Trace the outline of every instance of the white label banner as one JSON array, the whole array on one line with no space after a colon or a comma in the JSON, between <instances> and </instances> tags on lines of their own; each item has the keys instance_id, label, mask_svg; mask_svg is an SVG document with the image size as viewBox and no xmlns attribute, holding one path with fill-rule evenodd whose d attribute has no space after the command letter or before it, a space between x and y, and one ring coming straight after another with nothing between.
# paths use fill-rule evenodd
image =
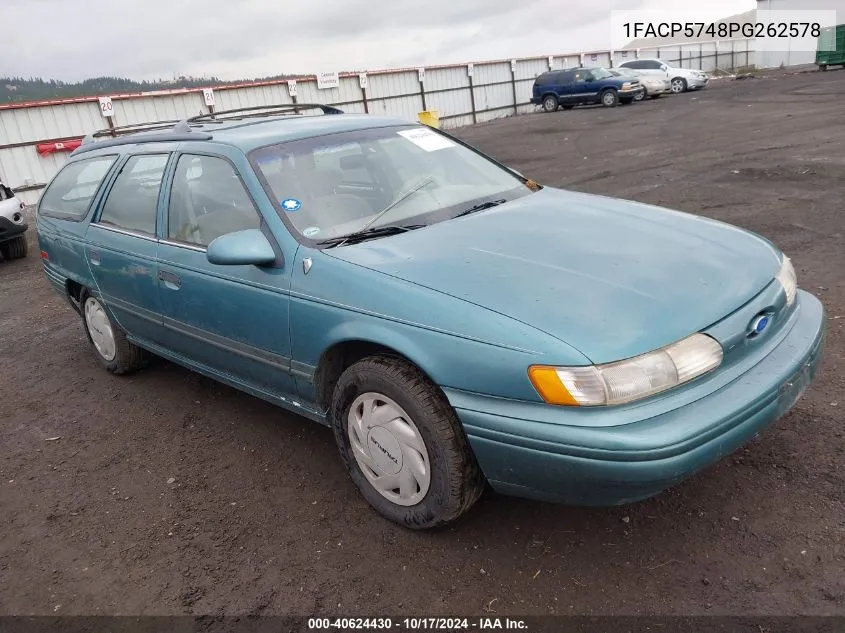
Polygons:
<instances>
[{"instance_id":1,"label":"white label banner","mask_svg":"<svg viewBox=\"0 0 845 633\"><path fill-rule=\"evenodd\" d=\"M322 72L317 74L317 86L319 90L337 88L339 87L339 74L336 70L332 72Z\"/></svg>"}]
</instances>

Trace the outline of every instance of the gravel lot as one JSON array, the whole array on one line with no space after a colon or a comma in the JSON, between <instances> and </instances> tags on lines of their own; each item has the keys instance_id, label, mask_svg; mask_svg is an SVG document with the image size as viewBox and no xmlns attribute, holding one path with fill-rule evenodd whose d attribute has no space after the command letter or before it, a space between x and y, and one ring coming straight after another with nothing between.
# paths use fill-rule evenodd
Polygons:
<instances>
[{"instance_id":1,"label":"gravel lot","mask_svg":"<svg viewBox=\"0 0 845 633\"><path fill-rule=\"evenodd\" d=\"M339 465L330 431L163 361L133 378L115 378L98 369L76 315L48 288L34 247L27 259L0 265L0 614L498 614L845 614L845 403L843 370L845 309L845 72L831 71L716 83L706 91L611 109L596 107L519 117L461 130L458 135L545 184L654 203L726 220L766 235L793 257L801 285L823 299L829 315L828 349L818 380L793 412L744 450L658 498L624 508L584 510L488 495L455 528L423 534L406 531L380 520L358 496Z\"/></svg>"}]
</instances>

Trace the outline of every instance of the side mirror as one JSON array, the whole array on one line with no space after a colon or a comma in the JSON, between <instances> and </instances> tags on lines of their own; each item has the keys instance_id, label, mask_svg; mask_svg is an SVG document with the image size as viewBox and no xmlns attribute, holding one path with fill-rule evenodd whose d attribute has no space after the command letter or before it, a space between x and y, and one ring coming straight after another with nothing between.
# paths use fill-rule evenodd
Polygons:
<instances>
[{"instance_id":1,"label":"side mirror","mask_svg":"<svg viewBox=\"0 0 845 633\"><path fill-rule=\"evenodd\" d=\"M260 266L272 264L276 259L276 254L271 244L262 232L257 229L249 229L223 235L215 239L208 245L206 256L210 263L220 265L253 265Z\"/></svg>"}]
</instances>

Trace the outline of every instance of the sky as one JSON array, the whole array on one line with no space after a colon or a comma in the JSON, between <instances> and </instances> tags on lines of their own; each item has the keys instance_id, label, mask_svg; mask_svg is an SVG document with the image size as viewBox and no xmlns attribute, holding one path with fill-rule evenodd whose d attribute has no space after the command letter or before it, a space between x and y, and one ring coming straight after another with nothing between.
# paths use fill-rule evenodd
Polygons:
<instances>
[{"instance_id":1,"label":"sky","mask_svg":"<svg viewBox=\"0 0 845 633\"><path fill-rule=\"evenodd\" d=\"M379 69L549 55L620 47L620 34L611 28L612 10L668 10L679 5L677 0L360 0L2 0L0 15L5 26L0 41L0 74L74 81L102 75L147 79L171 78L175 75L214 76L229 80L289 73ZM709 22L754 8L756 0L708 0L695 14Z\"/></svg>"}]
</instances>

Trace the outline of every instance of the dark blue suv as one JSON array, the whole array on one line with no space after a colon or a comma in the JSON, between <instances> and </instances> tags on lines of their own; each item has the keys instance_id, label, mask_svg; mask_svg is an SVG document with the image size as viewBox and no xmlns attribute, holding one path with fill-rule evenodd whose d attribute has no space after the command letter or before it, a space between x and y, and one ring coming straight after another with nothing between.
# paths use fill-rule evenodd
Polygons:
<instances>
[{"instance_id":1,"label":"dark blue suv","mask_svg":"<svg viewBox=\"0 0 845 633\"><path fill-rule=\"evenodd\" d=\"M532 104L542 105L545 112L554 112L561 106L565 109L570 109L576 105L598 103L608 107L631 103L644 88L638 80L618 77L603 68L577 69L545 72L537 77L533 87Z\"/></svg>"}]
</instances>

